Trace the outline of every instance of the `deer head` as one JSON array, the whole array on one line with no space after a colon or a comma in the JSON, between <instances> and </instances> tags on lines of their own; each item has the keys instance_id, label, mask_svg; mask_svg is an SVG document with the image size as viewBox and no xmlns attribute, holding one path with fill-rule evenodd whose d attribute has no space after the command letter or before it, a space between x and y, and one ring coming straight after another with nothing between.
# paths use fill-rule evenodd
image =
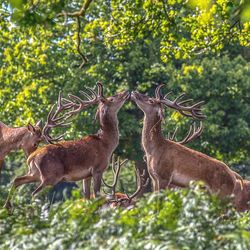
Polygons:
<instances>
[{"instance_id":1,"label":"deer head","mask_svg":"<svg viewBox=\"0 0 250 250\"><path fill-rule=\"evenodd\" d=\"M40 120L34 125L33 125L29 123L26 127L26 131L21 141L21 146L20 146L24 151L27 157L31 152L32 152L36 150L39 144L43 139L42 132L41 120Z\"/></svg>"},{"instance_id":2,"label":"deer head","mask_svg":"<svg viewBox=\"0 0 250 250\"><path fill-rule=\"evenodd\" d=\"M206 117L202 112L201 106L204 104L204 101L201 101L190 106L183 105L189 103L193 100L192 99L182 100L185 95L186 94L182 94L173 101L167 98L171 93L171 92L167 93L164 97L162 97L160 91L164 84L161 84L156 88L155 93L155 97L149 97L136 91L133 91L131 97L132 99L137 105L144 113L145 115L150 116L148 117L155 115L156 113L160 120L163 119L163 110L164 106L169 107L176 110L185 116L190 117L201 120L205 118Z\"/></svg>"},{"instance_id":3,"label":"deer head","mask_svg":"<svg viewBox=\"0 0 250 250\"><path fill-rule=\"evenodd\" d=\"M100 122L102 119L107 113L116 115L124 103L129 97L130 96L129 91L125 91L117 94L113 96L105 98L103 94L103 85L99 82L97 83L98 87L98 103L99 101L98 109L96 115L96 119L99 119Z\"/></svg>"}]
</instances>

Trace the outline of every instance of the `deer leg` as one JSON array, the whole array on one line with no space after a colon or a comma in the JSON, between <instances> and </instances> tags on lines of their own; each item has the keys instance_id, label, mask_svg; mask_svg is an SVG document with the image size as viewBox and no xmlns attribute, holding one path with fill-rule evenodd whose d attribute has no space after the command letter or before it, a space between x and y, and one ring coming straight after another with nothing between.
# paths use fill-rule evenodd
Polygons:
<instances>
[{"instance_id":1,"label":"deer leg","mask_svg":"<svg viewBox=\"0 0 250 250\"><path fill-rule=\"evenodd\" d=\"M47 185L43 182L41 182L41 184L35 189L36 190L32 193L33 199L35 195L42 190L44 186L45 186Z\"/></svg>"},{"instance_id":2,"label":"deer leg","mask_svg":"<svg viewBox=\"0 0 250 250\"><path fill-rule=\"evenodd\" d=\"M101 173L97 172L99 173L94 173L93 176L94 192L94 198L98 198L96 197L100 196L100 191L101 185L102 173Z\"/></svg>"},{"instance_id":3,"label":"deer leg","mask_svg":"<svg viewBox=\"0 0 250 250\"><path fill-rule=\"evenodd\" d=\"M33 199L36 194L37 196L37 193L41 191L45 186L54 186L62 180L62 178L54 177L56 176L51 176L46 178L46 177L42 175L41 179L41 183L40 184L35 190L32 194L33 197Z\"/></svg>"},{"instance_id":4,"label":"deer leg","mask_svg":"<svg viewBox=\"0 0 250 250\"><path fill-rule=\"evenodd\" d=\"M84 195L86 199L90 199L90 191L91 181L91 177L84 179L83 182L83 187Z\"/></svg>"},{"instance_id":5,"label":"deer leg","mask_svg":"<svg viewBox=\"0 0 250 250\"><path fill-rule=\"evenodd\" d=\"M158 176L159 175L154 175L153 178L153 182L154 192L159 192L160 190L168 188L170 186L173 176L173 174L171 174L167 177L169 178L164 178L164 179Z\"/></svg>"},{"instance_id":6,"label":"deer leg","mask_svg":"<svg viewBox=\"0 0 250 250\"><path fill-rule=\"evenodd\" d=\"M36 182L37 180L37 176L30 175L26 175L24 176L23 176L15 178L13 182L7 198L4 206L6 208L9 210L10 210L12 206L11 207L11 203L10 201L13 196L14 193L17 187L19 187L21 185L29 183Z\"/></svg>"}]
</instances>

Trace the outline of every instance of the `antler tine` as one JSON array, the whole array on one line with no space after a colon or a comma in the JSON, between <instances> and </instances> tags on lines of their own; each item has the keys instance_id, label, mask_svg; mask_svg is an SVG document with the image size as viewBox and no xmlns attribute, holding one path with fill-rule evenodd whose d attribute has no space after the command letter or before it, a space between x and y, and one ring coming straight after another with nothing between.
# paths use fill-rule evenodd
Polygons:
<instances>
[{"instance_id":1,"label":"antler tine","mask_svg":"<svg viewBox=\"0 0 250 250\"><path fill-rule=\"evenodd\" d=\"M183 106L182 104L190 102L190 99L179 102L184 96L186 94L181 94L181 95L174 100L175 101L170 101L170 100L166 98L161 100L161 103L167 106L177 110L183 115L189 117L195 118L200 120L206 118L206 116L200 112L202 111L201 107L204 103L204 101L199 102L190 106Z\"/></svg>"},{"instance_id":2,"label":"antler tine","mask_svg":"<svg viewBox=\"0 0 250 250\"><path fill-rule=\"evenodd\" d=\"M170 140L172 140L173 141L176 136L176 135L178 128L179 127L176 127L173 133L168 133L167 139Z\"/></svg>"},{"instance_id":3,"label":"antler tine","mask_svg":"<svg viewBox=\"0 0 250 250\"><path fill-rule=\"evenodd\" d=\"M95 93L97 92L95 92L89 87L85 87L86 89L87 90L91 93L93 97L98 95ZM81 90L80 92L82 92Z\"/></svg>"},{"instance_id":4,"label":"antler tine","mask_svg":"<svg viewBox=\"0 0 250 250\"><path fill-rule=\"evenodd\" d=\"M87 93L81 90L79 91L82 95L86 96L88 100L91 100L97 98L97 94L90 88L89 87L85 87L85 88L89 93ZM90 93L90 95L88 94Z\"/></svg>"},{"instance_id":5,"label":"antler tine","mask_svg":"<svg viewBox=\"0 0 250 250\"><path fill-rule=\"evenodd\" d=\"M120 163L120 159L119 157L117 161L115 161L115 157L113 154L112 159L112 160L111 164L114 175L114 179L112 184L110 185L105 182L103 178L102 179L103 184L109 188L111 189L112 193L111 192L113 198L115 195L116 186L118 181L119 174L122 166L129 160L127 159L126 159L121 162ZM115 166L117 162L117 167L115 167Z\"/></svg>"},{"instance_id":6,"label":"antler tine","mask_svg":"<svg viewBox=\"0 0 250 250\"><path fill-rule=\"evenodd\" d=\"M127 198L127 199L131 201L134 197L136 197L141 190L144 186L148 185L149 180L148 178L144 185L143 184L143 180L145 176L145 171L144 169L141 175L139 169L136 169L137 184L137 188L135 192L131 195L126 194ZM123 198L121 198L119 201L126 200Z\"/></svg>"},{"instance_id":7,"label":"antler tine","mask_svg":"<svg viewBox=\"0 0 250 250\"><path fill-rule=\"evenodd\" d=\"M180 105L186 104L187 103L193 101L193 99L186 99L188 100L184 100L178 103Z\"/></svg>"},{"instance_id":8,"label":"antler tine","mask_svg":"<svg viewBox=\"0 0 250 250\"><path fill-rule=\"evenodd\" d=\"M78 113L83 109L92 104L95 104L98 100L97 96L96 95L91 99L83 101L85 100L83 100L79 97L72 94L70 94L68 95L71 100L72 100L72 99L76 101L77 103L72 102L74 103L74 109L68 112L67 113L68 116L72 116L77 113ZM84 95L86 96L86 92Z\"/></svg>"},{"instance_id":9,"label":"antler tine","mask_svg":"<svg viewBox=\"0 0 250 250\"><path fill-rule=\"evenodd\" d=\"M65 120L69 119L71 116L66 113L62 115L59 117L57 117L59 113L60 113L73 107L74 107L74 103L64 98L62 98L62 93L60 90L59 93L57 101L57 106L56 108L56 104L52 105L52 106L47 117L47 120L44 127L43 128L42 133L44 140L48 143L53 143L53 141L57 141L62 139L63 137L63 135L61 135L56 138L52 138L49 134L51 128L58 127L64 127L70 125L70 121L69 123L65 123Z\"/></svg>"},{"instance_id":10,"label":"antler tine","mask_svg":"<svg viewBox=\"0 0 250 250\"><path fill-rule=\"evenodd\" d=\"M186 137L181 141L177 142L178 143L183 145L184 144L188 143L197 138L202 134L203 130L203 124L201 120L198 129L195 122L191 125L188 133Z\"/></svg>"},{"instance_id":11,"label":"antler tine","mask_svg":"<svg viewBox=\"0 0 250 250\"><path fill-rule=\"evenodd\" d=\"M103 84L101 82L97 82L97 84L96 84L98 88L98 97L100 97L104 98L103 89Z\"/></svg>"},{"instance_id":12,"label":"antler tine","mask_svg":"<svg viewBox=\"0 0 250 250\"><path fill-rule=\"evenodd\" d=\"M170 95L172 94L172 91L168 92L168 93L164 95L163 99L165 99Z\"/></svg>"},{"instance_id":13,"label":"antler tine","mask_svg":"<svg viewBox=\"0 0 250 250\"><path fill-rule=\"evenodd\" d=\"M179 96L177 96L173 102L176 103L182 99L186 94L187 93L183 93Z\"/></svg>"},{"instance_id":14,"label":"antler tine","mask_svg":"<svg viewBox=\"0 0 250 250\"><path fill-rule=\"evenodd\" d=\"M156 87L155 91L155 95L156 99L159 99L160 101L161 97L160 91L163 86L165 86L165 84L160 84L160 85Z\"/></svg>"}]
</instances>

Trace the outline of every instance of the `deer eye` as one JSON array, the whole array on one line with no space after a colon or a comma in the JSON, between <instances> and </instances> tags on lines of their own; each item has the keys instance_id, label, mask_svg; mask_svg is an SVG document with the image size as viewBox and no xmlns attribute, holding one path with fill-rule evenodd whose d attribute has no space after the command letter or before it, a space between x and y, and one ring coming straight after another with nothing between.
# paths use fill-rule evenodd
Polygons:
<instances>
[{"instance_id":1,"label":"deer eye","mask_svg":"<svg viewBox=\"0 0 250 250\"><path fill-rule=\"evenodd\" d=\"M151 99L150 99L147 101L151 104L153 104L155 102Z\"/></svg>"},{"instance_id":2,"label":"deer eye","mask_svg":"<svg viewBox=\"0 0 250 250\"><path fill-rule=\"evenodd\" d=\"M114 102L114 98L110 98L109 100L110 102Z\"/></svg>"}]
</instances>

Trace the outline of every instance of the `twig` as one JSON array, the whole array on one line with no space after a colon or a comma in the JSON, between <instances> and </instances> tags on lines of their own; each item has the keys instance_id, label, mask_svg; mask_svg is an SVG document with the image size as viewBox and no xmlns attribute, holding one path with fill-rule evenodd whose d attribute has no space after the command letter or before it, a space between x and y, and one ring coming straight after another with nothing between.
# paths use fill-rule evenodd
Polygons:
<instances>
[{"instance_id":1,"label":"twig","mask_svg":"<svg viewBox=\"0 0 250 250\"><path fill-rule=\"evenodd\" d=\"M80 69L83 68L83 67L88 61L86 57L81 50L80 46L81 44L81 39L80 35L81 29L81 25L80 16L77 16L77 50L80 56L81 56L82 62L79 66Z\"/></svg>"},{"instance_id":2,"label":"twig","mask_svg":"<svg viewBox=\"0 0 250 250\"><path fill-rule=\"evenodd\" d=\"M57 15L58 17L63 16L65 16L65 14L66 13L67 16L70 17L77 17L84 16L90 4L93 0L86 0L83 4L80 10L78 11L73 12L64 12L60 13Z\"/></svg>"}]
</instances>

